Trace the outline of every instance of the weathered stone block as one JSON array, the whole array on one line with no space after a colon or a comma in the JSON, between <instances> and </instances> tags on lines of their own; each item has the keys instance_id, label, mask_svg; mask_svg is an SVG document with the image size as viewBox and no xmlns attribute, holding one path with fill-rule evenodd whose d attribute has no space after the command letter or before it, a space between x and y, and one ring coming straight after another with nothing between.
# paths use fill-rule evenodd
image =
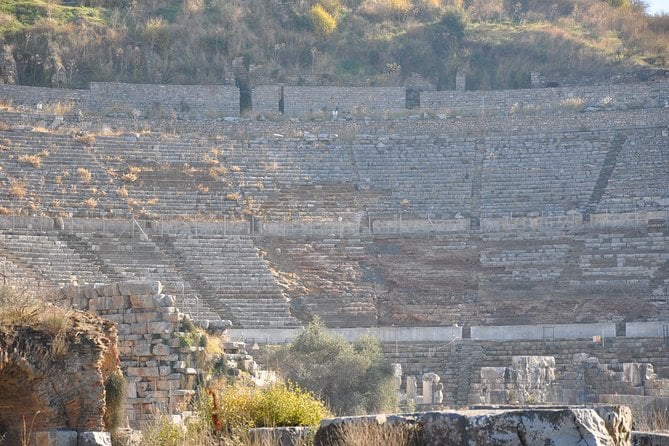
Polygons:
<instances>
[{"instance_id":1,"label":"weathered stone block","mask_svg":"<svg viewBox=\"0 0 669 446\"><path fill-rule=\"evenodd\" d=\"M80 432L79 434L77 446L111 446L111 438L110 433L106 432Z\"/></svg>"},{"instance_id":2,"label":"weathered stone block","mask_svg":"<svg viewBox=\"0 0 669 446\"><path fill-rule=\"evenodd\" d=\"M170 347L167 345L160 343L162 344L157 344L153 346L153 354L160 357L169 355L172 351Z\"/></svg>"},{"instance_id":3,"label":"weathered stone block","mask_svg":"<svg viewBox=\"0 0 669 446\"><path fill-rule=\"evenodd\" d=\"M98 283L94 284L93 286L97 293L101 296L119 296L120 294L119 285L117 281L113 283L106 284Z\"/></svg>"},{"instance_id":4,"label":"weathered stone block","mask_svg":"<svg viewBox=\"0 0 669 446\"><path fill-rule=\"evenodd\" d=\"M118 285L120 293L124 295L145 295L154 296L160 294L162 290L162 284L158 281L132 280L131 281L119 282Z\"/></svg>"},{"instance_id":5,"label":"weathered stone block","mask_svg":"<svg viewBox=\"0 0 669 446\"><path fill-rule=\"evenodd\" d=\"M35 433L35 446L77 446L78 435L76 431L57 431L44 431Z\"/></svg>"},{"instance_id":6,"label":"weathered stone block","mask_svg":"<svg viewBox=\"0 0 669 446\"><path fill-rule=\"evenodd\" d=\"M631 411L620 406L602 406L595 408L525 408L516 410L494 411L433 412L413 414L385 416L348 417L324 420L319 428L314 441L315 446L339 446L367 444L371 445L400 446L417 445L434 446L448 444L485 446L490 445L537 445L550 444L556 446L576 445L580 443L603 446L629 446L631 435ZM604 420L600 414L610 421Z\"/></svg>"},{"instance_id":7,"label":"weathered stone block","mask_svg":"<svg viewBox=\"0 0 669 446\"><path fill-rule=\"evenodd\" d=\"M157 303L155 299L152 295L130 295L130 302L133 308L157 308Z\"/></svg>"}]
</instances>

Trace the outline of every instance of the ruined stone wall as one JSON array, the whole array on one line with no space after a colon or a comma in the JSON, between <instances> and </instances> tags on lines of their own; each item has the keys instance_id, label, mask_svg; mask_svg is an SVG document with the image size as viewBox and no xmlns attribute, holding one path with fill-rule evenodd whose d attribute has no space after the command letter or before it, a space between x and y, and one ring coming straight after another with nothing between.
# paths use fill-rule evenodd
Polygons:
<instances>
[{"instance_id":1,"label":"ruined stone wall","mask_svg":"<svg viewBox=\"0 0 669 446\"><path fill-rule=\"evenodd\" d=\"M119 350L122 370L127 382L127 398L125 406L125 413L132 425L136 427L158 414L179 414L186 409L188 402L193 395L195 382L200 371L197 366L197 358L203 348L183 342L182 321L187 317L176 308L174 297L162 294L160 281L127 281L103 285L69 286L63 290L74 306L91 311L103 318L115 322L118 328Z\"/></svg>"},{"instance_id":2,"label":"ruined stone wall","mask_svg":"<svg viewBox=\"0 0 669 446\"><path fill-rule=\"evenodd\" d=\"M108 377L118 370L117 332L115 327L108 321L79 313L64 315L58 312L58 317L70 318L73 326L65 330L52 332L27 326L5 327L0 331L0 434L6 434L5 441L9 444L18 444L25 426L30 426L31 432L51 430L90 431L104 431L105 395L104 385Z\"/></svg>"},{"instance_id":3,"label":"ruined stone wall","mask_svg":"<svg viewBox=\"0 0 669 446\"><path fill-rule=\"evenodd\" d=\"M659 379L669 377L669 346L664 338L604 338L602 345L591 340L535 340L495 341L460 340L454 342L434 343L390 343L384 345L384 356L392 363L401 363L404 376L417 375L432 372L440 376L443 384L444 405L459 407L481 401L471 401L470 394L480 395L481 367L505 367L512 364L514 356L551 356L555 358L555 369L563 374L561 388L556 398L560 401L572 403L592 401L599 394L610 394L621 390L618 380L606 373L599 373L603 367L622 372L622 363L651 363ZM579 387L578 383L585 380L567 371L576 363L583 363L583 373L588 373L589 387Z\"/></svg>"},{"instance_id":4,"label":"ruined stone wall","mask_svg":"<svg viewBox=\"0 0 669 446\"><path fill-rule=\"evenodd\" d=\"M83 104L88 98L89 94L88 90L59 89L53 88L10 85L0 85L0 98L5 102L15 106L24 106L31 107L32 110L38 111L36 107L38 103L47 104L60 102L65 103L71 102L77 104Z\"/></svg>"},{"instance_id":5,"label":"ruined stone wall","mask_svg":"<svg viewBox=\"0 0 669 446\"><path fill-rule=\"evenodd\" d=\"M165 85L110 83L92 82L90 86L90 96L88 108L93 111L104 114L123 113L133 116L134 109L140 113L139 117L149 116L169 118L173 116L200 118L199 117L239 116L239 91L236 87L220 85Z\"/></svg>"},{"instance_id":6,"label":"ruined stone wall","mask_svg":"<svg viewBox=\"0 0 669 446\"><path fill-rule=\"evenodd\" d=\"M666 107L669 102L668 83L663 81L643 84L620 84L593 86L485 91L422 91L420 96L421 108L429 110L450 110L456 113L478 114L483 113L509 113L529 111L538 112L569 108L581 109L598 108L629 109L647 107Z\"/></svg>"},{"instance_id":7,"label":"ruined stone wall","mask_svg":"<svg viewBox=\"0 0 669 446\"><path fill-rule=\"evenodd\" d=\"M327 119L331 119L331 112L337 108L339 112L338 119L344 119L347 115L362 116L368 114L379 115L387 111L405 110L405 88L389 87L365 88L361 87L334 87L330 86L314 87L284 86L284 113L288 116L306 116L310 114L320 114ZM266 103L271 103L271 97L266 100L260 96L257 100Z\"/></svg>"}]
</instances>

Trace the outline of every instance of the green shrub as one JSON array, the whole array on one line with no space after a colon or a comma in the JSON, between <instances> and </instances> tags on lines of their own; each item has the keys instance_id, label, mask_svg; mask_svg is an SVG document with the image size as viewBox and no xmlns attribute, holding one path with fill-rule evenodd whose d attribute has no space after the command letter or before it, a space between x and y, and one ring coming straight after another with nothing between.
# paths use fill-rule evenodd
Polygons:
<instances>
[{"instance_id":1,"label":"green shrub","mask_svg":"<svg viewBox=\"0 0 669 446\"><path fill-rule=\"evenodd\" d=\"M343 415L384 412L396 410L398 404L397 393L394 388L392 368L382 357L382 348L379 340L371 336L364 336L351 343L347 342L343 337L326 333L325 326L319 321L311 323L290 345L276 349L268 363L276 363L285 378L298 384L323 399L336 414Z\"/></svg>"},{"instance_id":2,"label":"green shrub","mask_svg":"<svg viewBox=\"0 0 669 446\"><path fill-rule=\"evenodd\" d=\"M266 389L251 387L239 384L235 385L224 385L212 392L212 417L214 421L214 425L219 424L218 428L224 433L233 434L239 431L254 427L303 426L316 426L323 418L331 416L324 404L318 400L310 393L293 384L279 384Z\"/></svg>"},{"instance_id":3,"label":"green shrub","mask_svg":"<svg viewBox=\"0 0 669 446\"><path fill-rule=\"evenodd\" d=\"M104 417L104 420L107 430L112 431L118 428L122 420L123 410L123 403L125 399L126 380L120 372L113 372L107 379L105 383L105 399L106 409Z\"/></svg>"},{"instance_id":4,"label":"green shrub","mask_svg":"<svg viewBox=\"0 0 669 446\"><path fill-rule=\"evenodd\" d=\"M310 12L310 16L313 27L316 32L317 33L323 36L330 34L335 30L337 26L337 22L335 18L319 3L311 8Z\"/></svg>"}]
</instances>

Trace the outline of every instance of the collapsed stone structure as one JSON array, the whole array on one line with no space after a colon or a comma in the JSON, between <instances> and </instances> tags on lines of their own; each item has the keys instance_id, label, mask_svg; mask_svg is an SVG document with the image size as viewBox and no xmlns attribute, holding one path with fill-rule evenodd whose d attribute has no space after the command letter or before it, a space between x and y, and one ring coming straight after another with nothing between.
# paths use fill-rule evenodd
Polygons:
<instances>
[{"instance_id":1,"label":"collapsed stone structure","mask_svg":"<svg viewBox=\"0 0 669 446\"><path fill-rule=\"evenodd\" d=\"M109 428L103 423L106 410L105 385L111 375L120 372L116 327L110 322L78 311L67 316L71 325L64 330L52 332L27 326L0 327L0 435L6 444L18 444L35 439L46 441L67 438L69 442L57 443L70 445L88 439L86 444L109 444L109 434L101 434ZM44 311L50 311L47 306Z\"/></svg>"},{"instance_id":2,"label":"collapsed stone structure","mask_svg":"<svg viewBox=\"0 0 669 446\"><path fill-rule=\"evenodd\" d=\"M189 316L178 310L174 296L162 294L160 281L126 281L106 284L72 285L64 288L63 292L71 306L92 312L107 320L115 322L118 330L118 352L120 356L120 366L127 381L125 412L126 420L135 428L157 416L166 414L180 416L187 408L194 395L197 384L204 384L205 372L200 368L204 362L204 347L199 344L199 338L188 327ZM230 343L224 346L229 355L228 360L235 360L235 368L253 372L256 366L251 357L242 352L244 345L239 343ZM219 335L229 326L229 322L213 322L209 328Z\"/></svg>"}]
</instances>

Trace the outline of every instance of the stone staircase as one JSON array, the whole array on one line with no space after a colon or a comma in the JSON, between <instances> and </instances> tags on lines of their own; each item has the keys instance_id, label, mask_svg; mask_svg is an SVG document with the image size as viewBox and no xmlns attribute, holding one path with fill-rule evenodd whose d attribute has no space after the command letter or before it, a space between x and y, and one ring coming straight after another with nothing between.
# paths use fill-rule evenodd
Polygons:
<instances>
[{"instance_id":1,"label":"stone staircase","mask_svg":"<svg viewBox=\"0 0 669 446\"><path fill-rule=\"evenodd\" d=\"M251 239L243 236L202 236L188 238L176 237L171 242L175 250L179 251L184 263L183 267L195 271L215 293L201 296L214 309L220 312L229 311L234 325L242 328L281 327L293 327L301 324L290 315L288 302L273 278L266 261L261 258Z\"/></svg>"}]
</instances>

